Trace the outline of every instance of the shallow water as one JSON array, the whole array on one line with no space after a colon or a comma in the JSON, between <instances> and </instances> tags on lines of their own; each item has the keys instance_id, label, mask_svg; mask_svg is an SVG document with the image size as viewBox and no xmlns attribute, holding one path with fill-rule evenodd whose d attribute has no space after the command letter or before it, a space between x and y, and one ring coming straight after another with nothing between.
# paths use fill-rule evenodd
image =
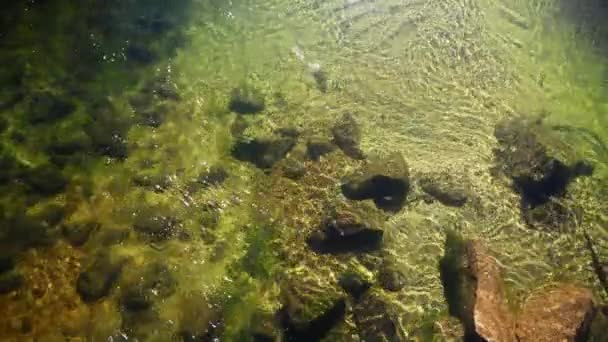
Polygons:
<instances>
[{"instance_id":1,"label":"shallow water","mask_svg":"<svg viewBox=\"0 0 608 342\"><path fill-rule=\"evenodd\" d=\"M374 0L219 1L215 0L70 2L47 0L3 4L1 29L0 158L0 249L13 261L18 284L0 295L0 339L5 341L122 340L160 341L179 340L257 341L266 338L315 340L319 337L289 335L277 317L283 308L301 303L303 316L323 312L337 298L347 297L338 284L342 274L355 271L370 279L374 290L382 294L395 318L398 340L456 340L463 330L449 315L439 270L448 231L484 241L500 264L511 305L516 308L533 289L557 282L571 282L591 289L598 303L606 303L608 293L594 268L584 234L590 237L600 262L608 262L608 218L606 214L608 144L608 5L603 1L511 0ZM394 151L403 154L412 184L403 207L396 211L367 210L384 225L382 248L370 252L318 253L307 241L333 206L368 204L343 197L340 185L365 164L380 158L382 164ZM498 169L496 126L503 119L524 117L551 154L569 165L581 160L593 165L593 176L576 178L567 186L567 195L554 197L568 213L564 225L533 227L522 216L521 196ZM336 147L316 161L306 157L306 142L313 137L328 143L334 123L350 112L362 130L360 148L366 161ZM447 206L423 193L422 180L429 177L451 179L468 197L465 206ZM264 100L263 111L240 115L231 104L235 87L253 88ZM349 303L345 317L321 337L328 341L362 341ZM405 286L398 291L379 290L380 266L387 263L403 274ZM249 142L265 139L294 144L280 161ZM289 178L288 163L303 176ZM97 288L107 280L106 290L85 290L86 285Z\"/></svg>"}]
</instances>

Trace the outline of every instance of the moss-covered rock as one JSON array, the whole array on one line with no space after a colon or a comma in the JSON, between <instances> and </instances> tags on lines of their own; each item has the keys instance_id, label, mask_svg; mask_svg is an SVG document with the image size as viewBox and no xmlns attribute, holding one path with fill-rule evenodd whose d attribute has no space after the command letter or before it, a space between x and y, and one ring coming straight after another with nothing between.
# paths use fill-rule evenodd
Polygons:
<instances>
[{"instance_id":1,"label":"moss-covered rock","mask_svg":"<svg viewBox=\"0 0 608 342\"><path fill-rule=\"evenodd\" d=\"M177 235L178 232L181 227L180 223L176 216L168 208L161 206L152 206L143 208L137 211L133 225L134 230L152 241L162 241Z\"/></svg>"},{"instance_id":2,"label":"moss-covered rock","mask_svg":"<svg viewBox=\"0 0 608 342\"><path fill-rule=\"evenodd\" d=\"M332 144L329 140L324 139L320 137L313 137L308 140L307 145L307 154L310 159L314 161L319 161L321 157L332 152L336 150L336 146Z\"/></svg>"},{"instance_id":3,"label":"moss-covered rock","mask_svg":"<svg viewBox=\"0 0 608 342\"><path fill-rule=\"evenodd\" d=\"M385 262L380 269L378 276L378 282L383 289L389 291L393 292L397 292L401 290L406 286L407 282L406 276L394 265L390 263Z\"/></svg>"},{"instance_id":4,"label":"moss-covered rock","mask_svg":"<svg viewBox=\"0 0 608 342\"><path fill-rule=\"evenodd\" d=\"M112 289L119 277L123 268L127 261L124 257L112 256L110 253L102 251L94 255L85 269L79 276L76 285L76 290L84 302L94 302L108 295Z\"/></svg>"},{"instance_id":5,"label":"moss-covered rock","mask_svg":"<svg viewBox=\"0 0 608 342\"><path fill-rule=\"evenodd\" d=\"M561 204L546 204L566 195L568 184L577 177L591 175L594 167L583 161L579 161L571 165L551 156L544 145L540 141L537 135L538 125L519 119L501 121L495 128L495 133L499 146L495 151L497 169L512 180L514 188L521 194L521 206L522 214L530 226L548 228L558 228L562 225L561 218L566 218L559 212L567 211L566 207L562 209L555 207ZM552 218L553 214L559 214Z\"/></svg>"},{"instance_id":6,"label":"moss-covered rock","mask_svg":"<svg viewBox=\"0 0 608 342\"><path fill-rule=\"evenodd\" d=\"M51 196L63 191L68 184L68 180L61 170L60 170L55 166L51 164L42 164L23 171L20 176L21 181L25 183L31 192L43 196Z\"/></svg>"},{"instance_id":7,"label":"moss-covered rock","mask_svg":"<svg viewBox=\"0 0 608 342\"><path fill-rule=\"evenodd\" d=\"M346 304L344 299L341 294L337 289L330 286L321 286L310 279L299 278L298 276L292 275L282 283L282 300L283 306L278 315L282 327L284 332L284 336L287 341L319 341L325 336L337 325L343 321L346 310Z\"/></svg>"},{"instance_id":8,"label":"moss-covered rock","mask_svg":"<svg viewBox=\"0 0 608 342\"><path fill-rule=\"evenodd\" d=\"M200 190L221 185L229 176L229 174L226 169L219 165L214 165L199 174L197 178L191 182L188 188L190 193L194 193Z\"/></svg>"},{"instance_id":9,"label":"moss-covered rock","mask_svg":"<svg viewBox=\"0 0 608 342\"><path fill-rule=\"evenodd\" d=\"M364 341L399 341L404 340L398 330L398 319L394 310L390 305L388 300L384 298L380 292L373 290L363 295L359 302L354 305L353 312L355 322L360 339Z\"/></svg>"},{"instance_id":10,"label":"moss-covered rock","mask_svg":"<svg viewBox=\"0 0 608 342\"><path fill-rule=\"evenodd\" d=\"M67 117L75 111L76 107L73 103L48 92L41 92L31 96L27 116L27 120L32 124L40 124L56 122Z\"/></svg>"},{"instance_id":11,"label":"moss-covered rock","mask_svg":"<svg viewBox=\"0 0 608 342\"><path fill-rule=\"evenodd\" d=\"M360 170L346 179L343 183L341 187L342 192L345 197L351 200L373 200L377 207L386 211L393 212L399 211L405 204L407 194L410 189L409 167L400 153L395 152L388 155L384 158L376 157L372 159Z\"/></svg>"},{"instance_id":12,"label":"moss-covered rock","mask_svg":"<svg viewBox=\"0 0 608 342\"><path fill-rule=\"evenodd\" d=\"M268 169L273 167L275 163L279 162L281 160L292 150L296 143L295 139L287 137L280 137L276 138L258 138L251 140L241 140L236 143L232 150L232 156L238 160L252 163L252 164L261 169Z\"/></svg>"},{"instance_id":13,"label":"moss-covered rock","mask_svg":"<svg viewBox=\"0 0 608 342\"><path fill-rule=\"evenodd\" d=\"M348 156L354 159L364 159L365 155L359 147L361 139L361 129L351 113L347 113L340 117L331 129L333 136L333 142Z\"/></svg>"},{"instance_id":14,"label":"moss-covered rock","mask_svg":"<svg viewBox=\"0 0 608 342\"><path fill-rule=\"evenodd\" d=\"M230 111L240 114L254 114L263 111L265 107L265 98L263 93L256 88L249 85L242 85L232 90L228 107L229 107Z\"/></svg>"},{"instance_id":15,"label":"moss-covered rock","mask_svg":"<svg viewBox=\"0 0 608 342\"><path fill-rule=\"evenodd\" d=\"M126 310L133 311L140 311L149 309L156 301L164 299L172 295L175 291L177 286L177 282L169 268L165 265L160 263L153 263L148 265L140 272L135 275L132 281L122 288L121 303Z\"/></svg>"},{"instance_id":16,"label":"moss-covered rock","mask_svg":"<svg viewBox=\"0 0 608 342\"><path fill-rule=\"evenodd\" d=\"M343 274L339 278L338 283L343 290L348 294L357 302L371 287L372 283L359 273L351 271Z\"/></svg>"},{"instance_id":17,"label":"moss-covered rock","mask_svg":"<svg viewBox=\"0 0 608 342\"><path fill-rule=\"evenodd\" d=\"M460 207L466 203L468 199L468 195L464 188L460 185L447 173L440 173L442 174L427 175L421 178L418 183L423 191L439 202L447 206Z\"/></svg>"},{"instance_id":18,"label":"moss-covered rock","mask_svg":"<svg viewBox=\"0 0 608 342\"><path fill-rule=\"evenodd\" d=\"M383 235L383 224L381 215L372 208L364 204L356 205L339 204L329 210L321 224L318 231L314 232L307 240L308 245L314 252L326 254L359 253L374 251L380 249L382 245Z\"/></svg>"},{"instance_id":19,"label":"moss-covered rock","mask_svg":"<svg viewBox=\"0 0 608 342\"><path fill-rule=\"evenodd\" d=\"M62 232L65 239L73 246L77 247L81 246L86 243L92 233L98 230L100 226L100 224L96 222L80 222L78 223L72 223L64 224L62 228Z\"/></svg>"}]
</instances>

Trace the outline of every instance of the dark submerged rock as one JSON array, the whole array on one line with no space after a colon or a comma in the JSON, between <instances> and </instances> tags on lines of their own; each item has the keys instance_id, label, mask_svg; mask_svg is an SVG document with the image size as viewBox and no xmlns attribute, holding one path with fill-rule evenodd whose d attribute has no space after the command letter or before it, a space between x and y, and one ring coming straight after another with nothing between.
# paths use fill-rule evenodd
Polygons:
<instances>
[{"instance_id":1,"label":"dark submerged rock","mask_svg":"<svg viewBox=\"0 0 608 342\"><path fill-rule=\"evenodd\" d=\"M161 207L151 207L139 211L136 215L133 225L134 230L139 233L154 241L161 241L169 239L177 234L180 224L178 220L167 208Z\"/></svg>"},{"instance_id":2,"label":"dark submerged rock","mask_svg":"<svg viewBox=\"0 0 608 342\"><path fill-rule=\"evenodd\" d=\"M157 58L156 54L146 47L142 45L137 44L133 44L128 46L125 50L125 55L129 61L131 61L137 64L145 65L153 63Z\"/></svg>"},{"instance_id":3,"label":"dark submerged rock","mask_svg":"<svg viewBox=\"0 0 608 342\"><path fill-rule=\"evenodd\" d=\"M18 290L24 283L24 279L22 275L15 271L4 272L0 273L0 295L9 293L13 291Z\"/></svg>"},{"instance_id":4,"label":"dark submerged rock","mask_svg":"<svg viewBox=\"0 0 608 342\"><path fill-rule=\"evenodd\" d=\"M440 174L433 176L428 176L420 179L419 184L423 191L441 203L447 206L461 207L468 201L468 194L452 180L448 174Z\"/></svg>"},{"instance_id":5,"label":"dark submerged rock","mask_svg":"<svg viewBox=\"0 0 608 342\"><path fill-rule=\"evenodd\" d=\"M95 255L92 261L86 269L79 275L76 286L76 290L84 302L94 302L108 295L119 277L123 267L126 263L126 259L117 257L112 257L108 252L100 252Z\"/></svg>"},{"instance_id":6,"label":"dark submerged rock","mask_svg":"<svg viewBox=\"0 0 608 342\"><path fill-rule=\"evenodd\" d=\"M232 150L232 156L237 160L249 162L262 169L268 169L273 167L275 163L279 162L281 160L292 150L296 143L295 139L283 137L271 139L267 138L262 138L251 140L241 140L236 143Z\"/></svg>"},{"instance_id":7,"label":"dark submerged rock","mask_svg":"<svg viewBox=\"0 0 608 342\"><path fill-rule=\"evenodd\" d=\"M254 114L263 111L265 107L265 99L263 94L257 89L253 87L247 85L243 85L233 89L229 103L229 107L230 111L235 112L239 114Z\"/></svg>"},{"instance_id":8,"label":"dark submerged rock","mask_svg":"<svg viewBox=\"0 0 608 342\"><path fill-rule=\"evenodd\" d=\"M378 279L380 286L384 289L388 291L394 292L398 292L404 288L406 284L406 280L405 276L401 271L397 270L395 266L391 265L383 265L378 275Z\"/></svg>"},{"instance_id":9,"label":"dark submerged rock","mask_svg":"<svg viewBox=\"0 0 608 342\"><path fill-rule=\"evenodd\" d=\"M358 300L371 288L372 284L368 281L358 274L353 272L343 274L339 279L338 282L341 288L352 297L356 300Z\"/></svg>"},{"instance_id":10,"label":"dark submerged rock","mask_svg":"<svg viewBox=\"0 0 608 342\"><path fill-rule=\"evenodd\" d=\"M77 247L82 245L87 242L91 233L99 229L100 224L96 222L87 222L85 223L77 223L67 224L63 225L62 230L63 235L66 240L73 246Z\"/></svg>"},{"instance_id":11,"label":"dark submerged rock","mask_svg":"<svg viewBox=\"0 0 608 342\"><path fill-rule=\"evenodd\" d=\"M139 274L135 277L135 281L124 288L121 299L121 303L124 308L130 311L139 311L148 309L153 305L156 300L161 300L172 295L175 291L177 283L170 270L166 265L158 263L154 263L149 265Z\"/></svg>"},{"instance_id":12,"label":"dark submerged rock","mask_svg":"<svg viewBox=\"0 0 608 342\"><path fill-rule=\"evenodd\" d=\"M401 154L394 152L384 159L378 159L370 162L359 172L351 176L342 184L341 189L344 196L351 200L363 200L372 199L378 208L391 212L395 212L400 210L404 206L407 194L410 188L409 169L407 164Z\"/></svg>"},{"instance_id":13,"label":"dark submerged rock","mask_svg":"<svg viewBox=\"0 0 608 342\"><path fill-rule=\"evenodd\" d=\"M333 304L329 309L313 319L307 322L302 323L294 320L288 309L284 309L279 312L279 317L283 328L286 341L302 342L315 341L321 341L330 331L334 327L343 321L346 311L346 303L344 299L340 299Z\"/></svg>"},{"instance_id":14,"label":"dark submerged rock","mask_svg":"<svg viewBox=\"0 0 608 342\"><path fill-rule=\"evenodd\" d=\"M30 191L43 196L51 196L63 191L68 184L68 181L61 171L51 164L43 164L26 170L22 174L20 177L23 182L28 186Z\"/></svg>"},{"instance_id":15,"label":"dark submerged rock","mask_svg":"<svg viewBox=\"0 0 608 342\"><path fill-rule=\"evenodd\" d=\"M310 159L314 161L319 161L322 156L327 154L333 152L336 148L331 142L322 138L310 138L307 143L307 154Z\"/></svg>"},{"instance_id":16,"label":"dark submerged rock","mask_svg":"<svg viewBox=\"0 0 608 342\"><path fill-rule=\"evenodd\" d=\"M285 159L281 166L282 171L284 176L288 178L293 180L297 180L303 177L306 173L306 168L304 164L300 161L294 158L289 158Z\"/></svg>"},{"instance_id":17,"label":"dark submerged rock","mask_svg":"<svg viewBox=\"0 0 608 342\"><path fill-rule=\"evenodd\" d=\"M203 172L197 177L195 181L191 182L189 190L192 193L202 189L205 189L211 187L215 187L219 186L224 183L229 176L228 172L223 167L218 165L214 165L207 170Z\"/></svg>"},{"instance_id":18,"label":"dark submerged rock","mask_svg":"<svg viewBox=\"0 0 608 342\"><path fill-rule=\"evenodd\" d=\"M326 93L328 89L328 77L327 73L323 70L319 68L319 69L314 70L312 73L313 79L314 79L317 86L317 87L321 92Z\"/></svg>"},{"instance_id":19,"label":"dark submerged rock","mask_svg":"<svg viewBox=\"0 0 608 342\"><path fill-rule=\"evenodd\" d=\"M14 256L10 254L0 254L0 273L3 273L11 270L14 268L15 264Z\"/></svg>"},{"instance_id":20,"label":"dark submerged rock","mask_svg":"<svg viewBox=\"0 0 608 342\"><path fill-rule=\"evenodd\" d=\"M29 105L29 109L27 117L29 122L32 124L40 124L56 122L69 116L76 108L74 104L52 94L47 92L44 92L33 95Z\"/></svg>"},{"instance_id":21,"label":"dark submerged rock","mask_svg":"<svg viewBox=\"0 0 608 342\"><path fill-rule=\"evenodd\" d=\"M322 223L319 231L315 232L307 239L307 243L312 250L318 253L327 254L360 253L374 251L380 249L382 245L383 235L382 225L378 219L374 216L373 211L366 211L360 208L341 206L331 210L330 214Z\"/></svg>"},{"instance_id":22,"label":"dark submerged rock","mask_svg":"<svg viewBox=\"0 0 608 342\"><path fill-rule=\"evenodd\" d=\"M358 124L350 113L346 113L338 120L332 128L333 142L348 156L354 159L364 159L365 157L359 146L361 138L361 132Z\"/></svg>"},{"instance_id":23,"label":"dark submerged rock","mask_svg":"<svg viewBox=\"0 0 608 342\"><path fill-rule=\"evenodd\" d=\"M554 218L550 218L556 213L567 211L567 208L558 208L561 204L548 204L555 198L565 197L568 184L578 177L591 175L594 167L583 161L579 161L570 166L559 160L550 156L545 147L539 140L535 131L535 126L523 120L514 119L501 122L495 127L495 136L499 143L499 147L494 151L499 170L512 180L514 188L521 194L521 202L522 214L530 226L538 225L553 228L560 225L560 217L564 218L563 214Z\"/></svg>"},{"instance_id":24,"label":"dark submerged rock","mask_svg":"<svg viewBox=\"0 0 608 342\"><path fill-rule=\"evenodd\" d=\"M398 341L402 340L399 335L397 325L397 319L395 314L386 300L376 291L368 291L353 308L353 314L358 333L362 341Z\"/></svg>"}]
</instances>

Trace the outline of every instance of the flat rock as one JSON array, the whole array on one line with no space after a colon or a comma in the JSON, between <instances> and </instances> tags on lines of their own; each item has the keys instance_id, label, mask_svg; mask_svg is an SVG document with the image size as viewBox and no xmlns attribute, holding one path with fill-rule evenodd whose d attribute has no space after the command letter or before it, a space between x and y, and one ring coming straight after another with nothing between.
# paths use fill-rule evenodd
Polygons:
<instances>
[{"instance_id":1,"label":"flat rock","mask_svg":"<svg viewBox=\"0 0 608 342\"><path fill-rule=\"evenodd\" d=\"M589 290L571 285L560 285L554 288L538 290L527 299L518 317L516 325L516 333L518 340L522 342L529 341L541 342L558 341L585 341L595 313L592 293Z\"/></svg>"},{"instance_id":2,"label":"flat rock","mask_svg":"<svg viewBox=\"0 0 608 342\"><path fill-rule=\"evenodd\" d=\"M400 153L394 152L383 158L377 157L371 159L361 170L347 178L341 187L342 192L345 197L351 200L373 200L377 207L383 210L391 212L399 211L405 204L406 196L410 189L409 167Z\"/></svg>"},{"instance_id":3,"label":"flat rock","mask_svg":"<svg viewBox=\"0 0 608 342\"><path fill-rule=\"evenodd\" d=\"M418 182L423 191L441 203L447 206L460 207L464 205L467 202L468 196L464 189L459 186L448 174L442 173L444 174L431 175L423 177Z\"/></svg>"},{"instance_id":4,"label":"flat rock","mask_svg":"<svg viewBox=\"0 0 608 342\"><path fill-rule=\"evenodd\" d=\"M364 159L365 155L359 147L361 139L361 129L351 113L347 113L340 117L331 130L333 137L333 142L348 156L354 159Z\"/></svg>"}]
</instances>

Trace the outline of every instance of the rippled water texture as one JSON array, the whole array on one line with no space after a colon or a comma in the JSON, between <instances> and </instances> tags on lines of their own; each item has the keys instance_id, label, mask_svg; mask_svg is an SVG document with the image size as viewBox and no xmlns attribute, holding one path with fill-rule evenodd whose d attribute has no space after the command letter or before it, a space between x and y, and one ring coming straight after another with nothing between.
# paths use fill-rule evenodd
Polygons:
<instances>
[{"instance_id":1,"label":"rippled water texture","mask_svg":"<svg viewBox=\"0 0 608 342\"><path fill-rule=\"evenodd\" d=\"M599 307L608 300L608 167L608 2L600 0L131 0L83 1L34 0L0 4L0 314L0 341L383 341L439 341L460 339L464 330L448 308L444 263L451 236L482 240L499 264L510 305L515 311L533 289L565 281L591 290ZM550 157L537 172L551 174L541 181L526 173L537 160ZM356 291L366 292L366 306L357 305Z\"/></svg>"}]
</instances>

